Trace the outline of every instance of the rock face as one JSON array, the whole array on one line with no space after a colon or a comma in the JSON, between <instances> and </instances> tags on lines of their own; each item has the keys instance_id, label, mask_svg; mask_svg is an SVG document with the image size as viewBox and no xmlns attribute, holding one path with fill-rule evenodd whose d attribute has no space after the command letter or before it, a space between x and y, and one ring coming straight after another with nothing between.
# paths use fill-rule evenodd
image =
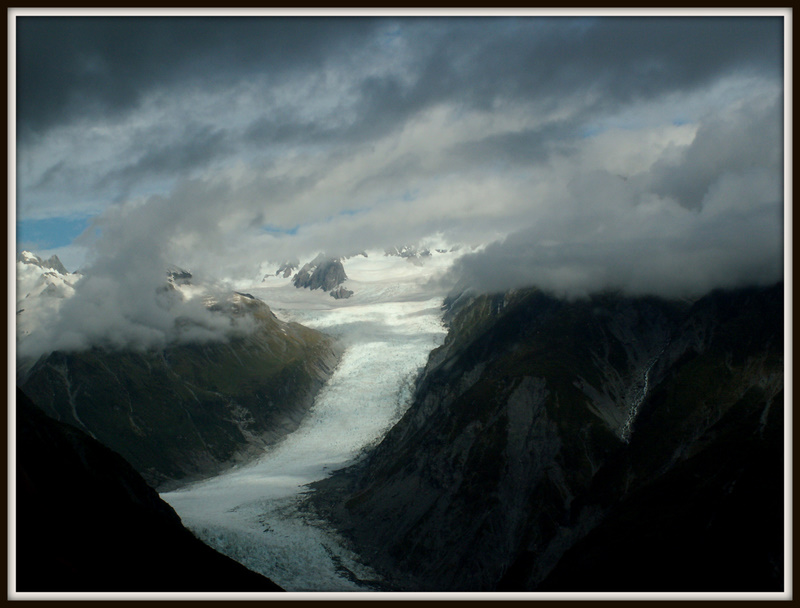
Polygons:
<instances>
[{"instance_id":1,"label":"rock face","mask_svg":"<svg viewBox=\"0 0 800 608\"><path fill-rule=\"evenodd\" d=\"M354 292L343 287L344 286L339 286L339 287L330 291L330 295L335 299L346 299L352 296Z\"/></svg>"},{"instance_id":2,"label":"rock face","mask_svg":"<svg viewBox=\"0 0 800 608\"><path fill-rule=\"evenodd\" d=\"M20 592L109 591L281 591L277 585L208 547L183 527L177 515L124 459L75 428L49 419L19 389L17 393L16 580L16 590Z\"/></svg>"},{"instance_id":3,"label":"rock face","mask_svg":"<svg viewBox=\"0 0 800 608\"><path fill-rule=\"evenodd\" d=\"M40 267L44 270L50 270L65 275L70 274L63 265L57 255L52 256L46 260L44 260L38 256L28 251L23 251L17 256L17 261L25 264L29 264Z\"/></svg>"},{"instance_id":4,"label":"rock face","mask_svg":"<svg viewBox=\"0 0 800 608\"><path fill-rule=\"evenodd\" d=\"M322 252L311 262L304 265L293 278L293 283L297 288L320 289L324 291L331 291L347 279L342 262L337 258L327 258Z\"/></svg>"},{"instance_id":5,"label":"rock face","mask_svg":"<svg viewBox=\"0 0 800 608\"><path fill-rule=\"evenodd\" d=\"M284 278L290 277L293 272L299 267L299 260L292 258L294 259L287 260L282 263L276 272L274 276L281 276Z\"/></svg>"},{"instance_id":6,"label":"rock face","mask_svg":"<svg viewBox=\"0 0 800 608\"><path fill-rule=\"evenodd\" d=\"M361 464L316 484L311 503L350 536L360 553L399 589L448 591L525 590L782 590L783 581L783 284L770 288L713 293L693 304L606 294L568 303L534 290L451 299L450 330L443 346L432 352L408 412Z\"/></svg>"},{"instance_id":7,"label":"rock face","mask_svg":"<svg viewBox=\"0 0 800 608\"><path fill-rule=\"evenodd\" d=\"M340 350L330 337L295 323L282 323L264 303L247 294L235 295L235 302L213 304L212 309L229 307L228 314L251 315L257 328L245 336L224 341L180 344L149 351L91 349L79 352L54 352L39 359L29 370L25 361L18 364L24 371L17 384L51 417L76 426L125 457L148 482L164 492L181 483L216 473L233 463L248 458L295 429L339 360Z\"/></svg>"},{"instance_id":8,"label":"rock face","mask_svg":"<svg viewBox=\"0 0 800 608\"><path fill-rule=\"evenodd\" d=\"M168 283L175 285L186 285L191 284L191 280L193 276L190 272L174 265L170 265L167 269L167 277Z\"/></svg>"}]
</instances>

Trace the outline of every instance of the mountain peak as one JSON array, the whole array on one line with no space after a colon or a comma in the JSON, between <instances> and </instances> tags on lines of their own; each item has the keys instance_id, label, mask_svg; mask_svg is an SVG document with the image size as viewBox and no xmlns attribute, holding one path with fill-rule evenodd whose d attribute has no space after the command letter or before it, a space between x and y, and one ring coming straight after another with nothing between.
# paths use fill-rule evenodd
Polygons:
<instances>
[{"instance_id":1,"label":"mountain peak","mask_svg":"<svg viewBox=\"0 0 800 608\"><path fill-rule=\"evenodd\" d=\"M50 269L61 274L70 274L63 265L57 255L53 255L46 260L44 260L32 252L26 250L18 253L17 261L27 264L31 264L46 269Z\"/></svg>"},{"instance_id":2,"label":"mountain peak","mask_svg":"<svg viewBox=\"0 0 800 608\"><path fill-rule=\"evenodd\" d=\"M168 265L166 272L168 278L168 282L180 285L190 284L193 276L190 272L175 265Z\"/></svg>"},{"instance_id":3,"label":"mountain peak","mask_svg":"<svg viewBox=\"0 0 800 608\"><path fill-rule=\"evenodd\" d=\"M328 258L324 253L320 253L315 259L304 265L296 275L293 280L294 285L299 288L308 288L312 290L320 288L324 291L330 291L343 283L347 278L343 265L339 258Z\"/></svg>"}]
</instances>

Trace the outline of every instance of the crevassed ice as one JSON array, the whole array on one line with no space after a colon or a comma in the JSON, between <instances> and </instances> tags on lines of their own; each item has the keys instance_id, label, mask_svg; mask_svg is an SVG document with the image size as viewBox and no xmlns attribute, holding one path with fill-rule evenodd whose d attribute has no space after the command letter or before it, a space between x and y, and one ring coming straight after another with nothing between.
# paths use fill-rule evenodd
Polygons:
<instances>
[{"instance_id":1,"label":"crevassed ice","mask_svg":"<svg viewBox=\"0 0 800 608\"><path fill-rule=\"evenodd\" d=\"M185 524L207 543L291 591L338 591L371 589L377 575L354 555L324 522L307 520L295 507L306 485L353 461L367 447L378 441L407 408L415 376L425 364L430 351L442 343L445 333L441 320L442 294L432 294L421 287L424 276L401 259L379 260L383 270L397 270L386 273L353 272L347 265L348 287L357 293L349 300L338 302L322 291L298 290L280 278L270 285L250 289L250 293L265 300L279 316L337 335L347 347L342 360L299 428L256 461L214 478L161 496L175 508Z\"/></svg>"}]
</instances>

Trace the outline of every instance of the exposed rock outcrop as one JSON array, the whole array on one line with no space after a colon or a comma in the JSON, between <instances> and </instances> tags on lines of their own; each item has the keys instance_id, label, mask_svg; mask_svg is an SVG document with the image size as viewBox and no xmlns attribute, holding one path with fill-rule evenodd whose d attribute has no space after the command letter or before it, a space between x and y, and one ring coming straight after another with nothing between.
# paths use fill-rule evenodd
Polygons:
<instances>
[{"instance_id":1,"label":"exposed rock outcrop","mask_svg":"<svg viewBox=\"0 0 800 608\"><path fill-rule=\"evenodd\" d=\"M189 285L193 276L191 272L174 265L170 265L167 269L168 283L175 285Z\"/></svg>"},{"instance_id":2,"label":"exposed rock outcrop","mask_svg":"<svg viewBox=\"0 0 800 608\"><path fill-rule=\"evenodd\" d=\"M346 299L352 296L354 292L343 287L344 286L339 286L339 287L330 291L330 295L335 299Z\"/></svg>"},{"instance_id":3,"label":"exposed rock outcrop","mask_svg":"<svg viewBox=\"0 0 800 608\"><path fill-rule=\"evenodd\" d=\"M312 290L321 289L324 291L330 291L338 286L347 279L341 260L338 258L328 258L321 252L315 259L303 266L293 278L293 284L299 288L307 288Z\"/></svg>"},{"instance_id":4,"label":"exposed rock outcrop","mask_svg":"<svg viewBox=\"0 0 800 608\"><path fill-rule=\"evenodd\" d=\"M294 271L299 267L299 260L295 258L291 259L283 262L276 272L276 276L282 276L283 278L287 278L291 276Z\"/></svg>"}]
</instances>

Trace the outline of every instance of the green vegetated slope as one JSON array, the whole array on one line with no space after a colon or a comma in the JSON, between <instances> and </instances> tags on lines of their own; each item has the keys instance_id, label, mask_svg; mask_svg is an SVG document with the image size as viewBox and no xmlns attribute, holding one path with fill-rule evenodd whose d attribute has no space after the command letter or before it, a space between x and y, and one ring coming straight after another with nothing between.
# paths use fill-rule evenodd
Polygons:
<instances>
[{"instance_id":1,"label":"green vegetated slope","mask_svg":"<svg viewBox=\"0 0 800 608\"><path fill-rule=\"evenodd\" d=\"M178 344L161 349L145 351L94 349L78 352L54 352L38 360L22 380L20 386L48 415L80 428L122 455L153 485L164 491L181 482L213 474L232 462L243 459L295 429L318 391L337 363L340 350L328 336L297 324L280 322L263 302L241 295L230 314L253 315L257 329L244 337L214 342Z\"/></svg>"},{"instance_id":2,"label":"green vegetated slope","mask_svg":"<svg viewBox=\"0 0 800 608\"><path fill-rule=\"evenodd\" d=\"M276 584L205 545L183 526L179 517L125 460L78 429L48 417L17 389L16 420L16 500L15 553L11 555L15 576L11 583L17 592L96 592L281 591Z\"/></svg>"},{"instance_id":3,"label":"green vegetated slope","mask_svg":"<svg viewBox=\"0 0 800 608\"><path fill-rule=\"evenodd\" d=\"M454 312L445 344L432 353L410 410L360 466L319 484L313 502L348 534L365 557L401 589L454 590L583 590L780 589L782 583L783 286L716 293L692 303L606 294L573 301L560 300L534 290L475 297ZM686 564L712 560L700 575L678 561L685 551L695 551ZM643 528L661 543L642 553ZM632 563L655 575L637 579ZM580 546L591 550L592 559L581 560Z\"/></svg>"}]
</instances>

